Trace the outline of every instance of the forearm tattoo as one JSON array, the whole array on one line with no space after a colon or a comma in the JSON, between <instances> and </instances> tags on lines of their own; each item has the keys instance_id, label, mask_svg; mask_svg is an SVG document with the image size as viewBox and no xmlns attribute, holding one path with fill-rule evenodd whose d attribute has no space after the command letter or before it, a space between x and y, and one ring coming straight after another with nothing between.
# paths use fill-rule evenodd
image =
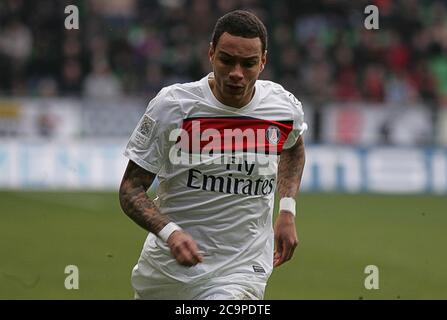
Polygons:
<instances>
[{"instance_id":1,"label":"forearm tattoo","mask_svg":"<svg viewBox=\"0 0 447 320\"><path fill-rule=\"evenodd\" d=\"M151 199L147 196L146 192L152 183L155 177L155 175L143 169L130 160L122 180L119 193L120 204L123 211L134 221L139 225L146 230L157 234L169 221L167 217L161 214L159 210Z\"/></svg>"},{"instance_id":2,"label":"forearm tattoo","mask_svg":"<svg viewBox=\"0 0 447 320\"><path fill-rule=\"evenodd\" d=\"M298 192L300 185L304 167L305 161L305 157L304 142L302 137L300 136L297 141L295 145L291 148L282 150L278 167L278 191L280 198L285 197L290 197L295 198Z\"/></svg>"}]
</instances>

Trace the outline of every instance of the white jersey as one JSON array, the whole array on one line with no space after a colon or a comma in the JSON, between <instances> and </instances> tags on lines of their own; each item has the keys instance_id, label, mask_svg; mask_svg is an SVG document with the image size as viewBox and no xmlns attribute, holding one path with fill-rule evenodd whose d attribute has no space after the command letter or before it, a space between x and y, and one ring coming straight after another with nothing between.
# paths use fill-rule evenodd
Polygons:
<instances>
[{"instance_id":1,"label":"white jersey","mask_svg":"<svg viewBox=\"0 0 447 320\"><path fill-rule=\"evenodd\" d=\"M303 120L303 110L299 101L279 85L270 81L257 80L253 98L246 106L239 108L227 106L218 101L212 93L208 80L212 73L199 81L185 84L176 84L165 88L153 99L132 135L125 151L125 156L143 168L158 175L159 183L156 202L161 212L191 235L196 242L204 258L204 262L190 268L179 265L170 253L168 246L154 234L149 233L141 254L151 266L169 278L185 283L189 283L209 278L224 277L237 274L254 275L262 282L267 280L272 271L273 255L273 238L272 217L277 176L278 156L283 148L290 148L307 127ZM235 142L224 138L230 133L247 133L246 140ZM215 149L209 153L212 139ZM254 131L254 138L249 135L250 131Z\"/></svg>"}]
</instances>

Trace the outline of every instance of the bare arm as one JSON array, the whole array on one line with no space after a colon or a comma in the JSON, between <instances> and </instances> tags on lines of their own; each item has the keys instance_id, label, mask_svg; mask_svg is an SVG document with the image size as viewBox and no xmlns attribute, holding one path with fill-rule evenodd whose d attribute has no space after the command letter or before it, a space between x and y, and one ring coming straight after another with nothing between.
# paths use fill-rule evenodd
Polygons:
<instances>
[{"instance_id":1,"label":"bare arm","mask_svg":"<svg viewBox=\"0 0 447 320\"><path fill-rule=\"evenodd\" d=\"M143 169L132 161L129 161L120 186L119 195L120 204L123 211L135 222L147 231L157 234L162 230L164 226L170 222L166 216L161 214L159 210L151 199L147 196L146 192L154 180L156 175ZM199 255L197 245L190 235L183 231L174 231L168 239L168 245L173 255L180 264L190 266L194 265L202 261L202 257Z\"/></svg>"},{"instance_id":2,"label":"bare arm","mask_svg":"<svg viewBox=\"0 0 447 320\"><path fill-rule=\"evenodd\" d=\"M153 182L156 175L143 169L130 160L129 162L120 185L119 197L122 210L135 222L147 231L157 234L169 221L167 217L160 214L159 210L151 199L149 199L146 193L148 189Z\"/></svg>"},{"instance_id":3,"label":"bare arm","mask_svg":"<svg viewBox=\"0 0 447 320\"><path fill-rule=\"evenodd\" d=\"M278 192L280 198L287 197L295 198L298 193L304 168L305 160L305 154L303 137L301 135L295 144L292 148L284 149L281 154L278 169ZM274 231L275 237L275 242L274 265L276 267L291 259L293 255L294 251L298 244L298 239L295 226L295 218L292 213L285 211L280 211L275 223Z\"/></svg>"},{"instance_id":4,"label":"bare arm","mask_svg":"<svg viewBox=\"0 0 447 320\"><path fill-rule=\"evenodd\" d=\"M303 137L301 135L293 147L288 149L284 149L281 154L278 169L278 192L281 198L284 197L290 197L295 198L298 192L304 168L305 160L305 154Z\"/></svg>"}]
</instances>

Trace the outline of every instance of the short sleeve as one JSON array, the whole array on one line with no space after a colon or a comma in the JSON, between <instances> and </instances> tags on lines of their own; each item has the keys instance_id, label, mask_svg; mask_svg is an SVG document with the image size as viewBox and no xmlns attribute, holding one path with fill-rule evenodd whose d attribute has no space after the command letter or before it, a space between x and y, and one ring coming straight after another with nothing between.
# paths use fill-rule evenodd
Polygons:
<instances>
[{"instance_id":1,"label":"short sleeve","mask_svg":"<svg viewBox=\"0 0 447 320\"><path fill-rule=\"evenodd\" d=\"M178 102L169 93L166 87L150 102L145 112L133 132L126 147L124 154L127 158L133 161L143 168L157 175L164 164L168 160L169 150L175 142L170 140L170 134L174 129L178 127L181 120L179 113Z\"/></svg>"},{"instance_id":2,"label":"short sleeve","mask_svg":"<svg viewBox=\"0 0 447 320\"><path fill-rule=\"evenodd\" d=\"M287 92L287 99L290 105L292 112L293 122L293 126L292 130L289 134L284 144L283 148L286 149L290 148L294 146L298 138L307 130L308 126L304 121L304 113L301 102L291 93Z\"/></svg>"}]
</instances>

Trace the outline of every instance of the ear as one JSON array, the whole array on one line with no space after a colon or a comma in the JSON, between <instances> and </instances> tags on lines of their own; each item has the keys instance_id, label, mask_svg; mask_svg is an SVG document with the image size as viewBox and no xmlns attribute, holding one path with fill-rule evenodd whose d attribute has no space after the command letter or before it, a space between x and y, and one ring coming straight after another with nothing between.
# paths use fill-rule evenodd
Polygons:
<instances>
[{"instance_id":1,"label":"ear","mask_svg":"<svg viewBox=\"0 0 447 320\"><path fill-rule=\"evenodd\" d=\"M261 68L260 66L261 73L263 71L267 62L267 51L262 55L261 60Z\"/></svg>"},{"instance_id":2,"label":"ear","mask_svg":"<svg viewBox=\"0 0 447 320\"><path fill-rule=\"evenodd\" d=\"M212 43L211 41L209 45L208 56L210 61L212 64L212 61L214 58L215 51L213 47Z\"/></svg>"}]
</instances>

